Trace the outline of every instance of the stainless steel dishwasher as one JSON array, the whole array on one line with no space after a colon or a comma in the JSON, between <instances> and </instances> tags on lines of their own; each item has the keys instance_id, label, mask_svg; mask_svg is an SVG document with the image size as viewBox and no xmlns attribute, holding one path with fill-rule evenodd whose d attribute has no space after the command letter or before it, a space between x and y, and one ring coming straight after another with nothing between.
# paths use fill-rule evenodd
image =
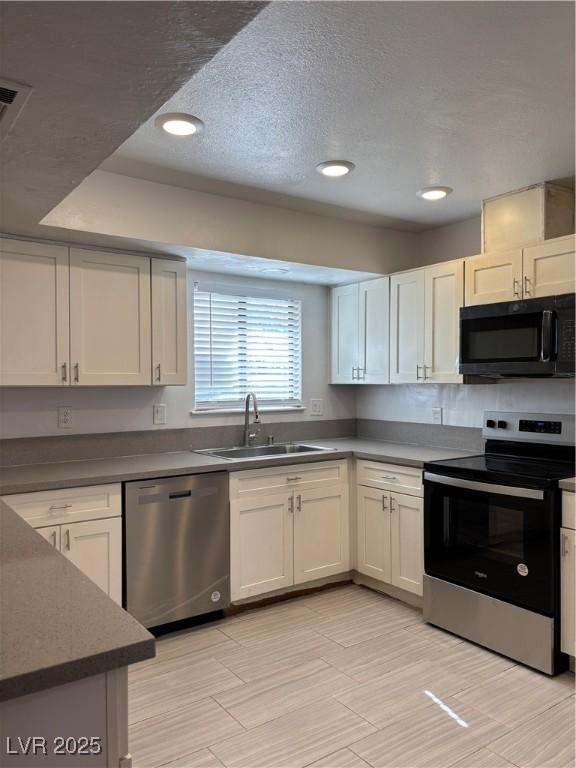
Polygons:
<instances>
[{"instance_id":1,"label":"stainless steel dishwasher","mask_svg":"<svg viewBox=\"0 0 576 768\"><path fill-rule=\"evenodd\" d=\"M127 611L147 627L154 627L222 609L230 605L230 552L228 475L224 472L125 483L125 594Z\"/></svg>"}]
</instances>

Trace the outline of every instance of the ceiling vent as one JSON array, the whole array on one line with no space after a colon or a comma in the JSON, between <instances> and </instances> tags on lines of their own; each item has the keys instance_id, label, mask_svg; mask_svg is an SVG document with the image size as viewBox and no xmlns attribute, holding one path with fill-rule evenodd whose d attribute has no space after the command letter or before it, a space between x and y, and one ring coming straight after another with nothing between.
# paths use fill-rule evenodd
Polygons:
<instances>
[{"instance_id":1,"label":"ceiling vent","mask_svg":"<svg viewBox=\"0 0 576 768\"><path fill-rule=\"evenodd\" d=\"M29 96L32 90L29 86L0 78L0 140L3 140L8 134Z\"/></svg>"}]
</instances>

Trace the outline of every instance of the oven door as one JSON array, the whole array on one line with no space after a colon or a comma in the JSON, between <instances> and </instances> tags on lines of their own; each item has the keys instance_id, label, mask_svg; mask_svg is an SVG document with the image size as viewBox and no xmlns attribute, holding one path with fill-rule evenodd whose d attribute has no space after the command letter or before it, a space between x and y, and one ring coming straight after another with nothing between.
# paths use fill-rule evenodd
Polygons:
<instances>
[{"instance_id":1,"label":"oven door","mask_svg":"<svg viewBox=\"0 0 576 768\"><path fill-rule=\"evenodd\" d=\"M554 616L556 595L557 543L559 527L554 492L502 486L427 473L425 473L425 572L429 575L549 616Z\"/></svg>"},{"instance_id":2,"label":"oven door","mask_svg":"<svg viewBox=\"0 0 576 768\"><path fill-rule=\"evenodd\" d=\"M549 304L545 299L461 308L460 315L460 373L467 374L498 376L540 376L553 375L556 369L555 356L556 312L548 308Z\"/></svg>"}]
</instances>

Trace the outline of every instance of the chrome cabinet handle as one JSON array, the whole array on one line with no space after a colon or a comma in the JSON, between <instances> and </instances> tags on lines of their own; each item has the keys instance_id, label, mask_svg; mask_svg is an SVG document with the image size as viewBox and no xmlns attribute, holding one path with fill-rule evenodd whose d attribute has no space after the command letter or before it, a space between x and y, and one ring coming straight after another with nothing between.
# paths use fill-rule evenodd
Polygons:
<instances>
[{"instance_id":1,"label":"chrome cabinet handle","mask_svg":"<svg viewBox=\"0 0 576 768\"><path fill-rule=\"evenodd\" d=\"M354 380L358 377L357 376L355 372L357 371L356 367L353 366L352 369L352 380Z\"/></svg>"},{"instance_id":2,"label":"chrome cabinet handle","mask_svg":"<svg viewBox=\"0 0 576 768\"><path fill-rule=\"evenodd\" d=\"M360 380L364 379L365 377L365 369L363 368L358 368L357 370L358 372L358 376L356 377Z\"/></svg>"},{"instance_id":3,"label":"chrome cabinet handle","mask_svg":"<svg viewBox=\"0 0 576 768\"><path fill-rule=\"evenodd\" d=\"M302 510L302 498L301 494L298 494L296 498L296 511L301 512Z\"/></svg>"},{"instance_id":4,"label":"chrome cabinet handle","mask_svg":"<svg viewBox=\"0 0 576 768\"><path fill-rule=\"evenodd\" d=\"M294 498L295 497L291 496L289 498L289 513L292 514L294 513Z\"/></svg>"},{"instance_id":5,"label":"chrome cabinet handle","mask_svg":"<svg viewBox=\"0 0 576 768\"><path fill-rule=\"evenodd\" d=\"M519 298L521 297L521 283L517 278L513 278L513 293L514 297Z\"/></svg>"},{"instance_id":6,"label":"chrome cabinet handle","mask_svg":"<svg viewBox=\"0 0 576 768\"><path fill-rule=\"evenodd\" d=\"M54 547L56 547L57 537L56 531L53 531L51 535L52 537L52 542Z\"/></svg>"},{"instance_id":7,"label":"chrome cabinet handle","mask_svg":"<svg viewBox=\"0 0 576 768\"><path fill-rule=\"evenodd\" d=\"M69 503L61 505L52 505L49 507L49 511L63 510L72 507L73 505Z\"/></svg>"},{"instance_id":8,"label":"chrome cabinet handle","mask_svg":"<svg viewBox=\"0 0 576 768\"><path fill-rule=\"evenodd\" d=\"M74 382L77 383L79 382L79 363L75 363L74 368Z\"/></svg>"},{"instance_id":9,"label":"chrome cabinet handle","mask_svg":"<svg viewBox=\"0 0 576 768\"><path fill-rule=\"evenodd\" d=\"M63 383L67 383L68 379L67 370L67 364L68 363L64 362L61 367L62 374L61 375L61 379Z\"/></svg>"},{"instance_id":10,"label":"chrome cabinet handle","mask_svg":"<svg viewBox=\"0 0 576 768\"><path fill-rule=\"evenodd\" d=\"M299 476L288 476L286 479L287 482L291 482L300 481L302 478Z\"/></svg>"},{"instance_id":11,"label":"chrome cabinet handle","mask_svg":"<svg viewBox=\"0 0 576 768\"><path fill-rule=\"evenodd\" d=\"M420 375L420 368L422 368L422 366L418 364L416 364L416 379L417 381L421 379L422 378Z\"/></svg>"},{"instance_id":12,"label":"chrome cabinet handle","mask_svg":"<svg viewBox=\"0 0 576 768\"><path fill-rule=\"evenodd\" d=\"M382 510L384 511L388 511L387 500L388 497L384 495L382 497Z\"/></svg>"},{"instance_id":13,"label":"chrome cabinet handle","mask_svg":"<svg viewBox=\"0 0 576 768\"><path fill-rule=\"evenodd\" d=\"M524 293L526 296L530 296L531 294L530 280L527 275L524 275Z\"/></svg>"},{"instance_id":14,"label":"chrome cabinet handle","mask_svg":"<svg viewBox=\"0 0 576 768\"><path fill-rule=\"evenodd\" d=\"M395 476L386 476L384 475L380 477L383 480L389 480L396 481L399 479Z\"/></svg>"},{"instance_id":15,"label":"chrome cabinet handle","mask_svg":"<svg viewBox=\"0 0 576 768\"><path fill-rule=\"evenodd\" d=\"M429 380L431 377L428 375L427 371L432 371L432 366L425 365L423 366L424 370L424 380Z\"/></svg>"},{"instance_id":16,"label":"chrome cabinet handle","mask_svg":"<svg viewBox=\"0 0 576 768\"><path fill-rule=\"evenodd\" d=\"M392 512L396 511L395 501L393 496L391 496L390 499L390 511Z\"/></svg>"},{"instance_id":17,"label":"chrome cabinet handle","mask_svg":"<svg viewBox=\"0 0 576 768\"><path fill-rule=\"evenodd\" d=\"M156 379L159 384L161 381L161 365L159 362L156 367L157 373L157 377Z\"/></svg>"},{"instance_id":18,"label":"chrome cabinet handle","mask_svg":"<svg viewBox=\"0 0 576 768\"><path fill-rule=\"evenodd\" d=\"M562 557L566 557L569 554L568 537L566 534L562 534L561 539L562 537Z\"/></svg>"},{"instance_id":19,"label":"chrome cabinet handle","mask_svg":"<svg viewBox=\"0 0 576 768\"><path fill-rule=\"evenodd\" d=\"M67 529L65 534L66 540L66 548L69 552L71 549L71 542L70 529Z\"/></svg>"}]
</instances>

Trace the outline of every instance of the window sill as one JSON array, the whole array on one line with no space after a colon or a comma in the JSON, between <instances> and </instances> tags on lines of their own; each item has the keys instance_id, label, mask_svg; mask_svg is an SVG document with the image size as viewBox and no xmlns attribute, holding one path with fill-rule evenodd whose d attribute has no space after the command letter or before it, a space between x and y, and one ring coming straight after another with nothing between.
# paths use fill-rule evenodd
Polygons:
<instances>
[{"instance_id":1,"label":"window sill","mask_svg":"<svg viewBox=\"0 0 576 768\"><path fill-rule=\"evenodd\" d=\"M190 414L195 416L202 415L208 415L213 416L219 414L244 414L245 410L244 408L217 408L213 409L205 409L191 410ZM287 412L299 412L307 410L305 406L299 405L301 406L263 406L258 409L260 413Z\"/></svg>"}]
</instances>

